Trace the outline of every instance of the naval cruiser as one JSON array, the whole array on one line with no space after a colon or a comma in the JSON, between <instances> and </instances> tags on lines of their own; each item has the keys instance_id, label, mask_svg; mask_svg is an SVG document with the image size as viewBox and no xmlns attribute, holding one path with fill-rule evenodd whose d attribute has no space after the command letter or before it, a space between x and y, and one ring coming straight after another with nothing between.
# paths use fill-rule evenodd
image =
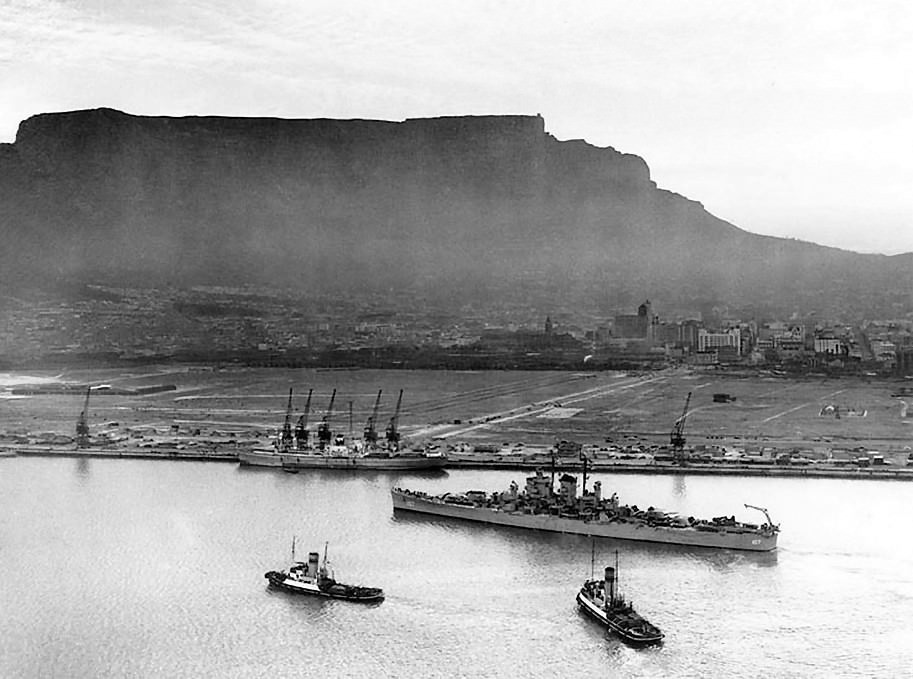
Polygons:
<instances>
[{"instance_id":1,"label":"naval cruiser","mask_svg":"<svg viewBox=\"0 0 913 679\"><path fill-rule=\"evenodd\" d=\"M526 479L526 488L522 492L514 481L506 492L488 494L483 491L470 491L459 494L430 495L424 492L398 488L391 490L394 511L407 511L491 524L626 540L764 552L776 550L779 526L772 522L766 509L746 504L746 508L756 509L764 514L766 521L761 525L736 521L735 517L720 516L709 520L684 517L651 507L645 510L621 504L616 494L607 499L602 497L601 482L596 481L592 492L586 491L586 475L584 470L583 495L578 497L577 478L569 474L561 475L558 491L554 490L554 471L550 477L540 470Z\"/></svg>"}]
</instances>

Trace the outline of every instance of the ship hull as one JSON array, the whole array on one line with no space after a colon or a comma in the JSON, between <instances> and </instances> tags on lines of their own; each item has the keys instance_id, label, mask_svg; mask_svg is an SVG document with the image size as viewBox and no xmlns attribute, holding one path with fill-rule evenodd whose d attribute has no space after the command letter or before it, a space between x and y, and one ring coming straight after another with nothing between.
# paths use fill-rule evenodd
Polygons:
<instances>
[{"instance_id":1,"label":"ship hull","mask_svg":"<svg viewBox=\"0 0 913 679\"><path fill-rule=\"evenodd\" d=\"M315 583L299 581L288 577L282 572L272 571L265 574L270 586L276 589L292 593L336 599L369 603L382 601L385 597L382 591L365 595L349 595L320 589Z\"/></svg>"},{"instance_id":2,"label":"ship hull","mask_svg":"<svg viewBox=\"0 0 913 679\"><path fill-rule=\"evenodd\" d=\"M589 615L589 616L598 621L626 641L632 644L654 644L662 641L663 637L662 633L647 635L633 634L621 626L617 624L608 616L603 608L588 598L581 591L576 598L579 608Z\"/></svg>"},{"instance_id":3,"label":"ship hull","mask_svg":"<svg viewBox=\"0 0 913 679\"><path fill-rule=\"evenodd\" d=\"M530 514L480 507L451 504L425 496L420 496L394 489L392 495L394 510L408 511L483 523L529 529L635 541L715 548L765 552L777 549L777 534L765 534L719 530L703 531L690 528L676 528L660 526L650 526L645 523L629 523L617 521L591 521L548 515Z\"/></svg>"},{"instance_id":4,"label":"ship hull","mask_svg":"<svg viewBox=\"0 0 913 679\"><path fill-rule=\"evenodd\" d=\"M251 450L240 453L239 460L242 465L271 467L295 470L300 469L341 469L386 471L442 469L446 463L446 458L442 456L408 455L393 455L389 457L352 455L284 453L280 454L270 451Z\"/></svg>"}]
</instances>

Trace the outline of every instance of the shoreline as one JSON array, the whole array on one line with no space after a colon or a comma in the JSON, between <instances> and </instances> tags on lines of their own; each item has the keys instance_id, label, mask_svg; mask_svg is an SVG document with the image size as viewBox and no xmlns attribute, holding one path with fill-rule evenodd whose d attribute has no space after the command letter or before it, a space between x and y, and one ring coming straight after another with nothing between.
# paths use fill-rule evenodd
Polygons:
<instances>
[{"instance_id":1,"label":"shoreline","mask_svg":"<svg viewBox=\"0 0 913 679\"><path fill-rule=\"evenodd\" d=\"M890 467L846 468L810 466L797 467L777 466L720 465L701 463L678 465L667 463L636 464L593 460L586 465L589 473L645 474L650 475L691 475L739 477L826 478L830 479L883 480L913 481L913 467ZM189 451L173 449L154 450L130 448L93 448L82 450L49 447L7 445L0 449L0 457L116 458L232 462L239 463L239 451ZM533 471L548 468L548 462L539 460L500 460L496 459L474 460L448 460L443 469L461 469ZM558 463L555 470L580 472L584 468L580 461Z\"/></svg>"}]
</instances>

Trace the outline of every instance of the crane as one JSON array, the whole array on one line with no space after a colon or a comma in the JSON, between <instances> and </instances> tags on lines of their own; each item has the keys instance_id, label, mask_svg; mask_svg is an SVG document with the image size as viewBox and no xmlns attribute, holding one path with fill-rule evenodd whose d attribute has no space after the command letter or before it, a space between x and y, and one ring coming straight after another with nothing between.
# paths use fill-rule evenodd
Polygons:
<instances>
[{"instance_id":1,"label":"crane","mask_svg":"<svg viewBox=\"0 0 913 679\"><path fill-rule=\"evenodd\" d=\"M335 401L336 389L334 389L332 393L328 408L319 425L317 433L319 447L322 449L329 445L332 440L332 433L329 422L332 415L333 407Z\"/></svg>"},{"instance_id":2,"label":"crane","mask_svg":"<svg viewBox=\"0 0 913 679\"><path fill-rule=\"evenodd\" d=\"M390 419L389 423L386 429L386 439L391 448L398 450L401 437L400 433L398 430L398 421L400 413L401 403L403 394L403 390L401 388L398 398L395 410L393 415Z\"/></svg>"},{"instance_id":3,"label":"crane","mask_svg":"<svg viewBox=\"0 0 913 679\"><path fill-rule=\"evenodd\" d=\"M303 415L300 416L296 425L294 434L296 442L296 448L300 450L307 447L309 434L307 427L313 389L310 389L308 395Z\"/></svg>"},{"instance_id":4,"label":"crane","mask_svg":"<svg viewBox=\"0 0 913 679\"><path fill-rule=\"evenodd\" d=\"M677 463L683 463L685 459L684 447L686 442L684 431L689 406L692 392L688 392L682 414L675 422L670 437L670 442L673 448L673 460Z\"/></svg>"},{"instance_id":5,"label":"crane","mask_svg":"<svg viewBox=\"0 0 913 679\"><path fill-rule=\"evenodd\" d=\"M293 440L291 424L292 406L293 389L290 387L289 392L287 407L283 427L280 436L279 446L281 450L286 451L290 448Z\"/></svg>"},{"instance_id":6,"label":"crane","mask_svg":"<svg viewBox=\"0 0 913 679\"><path fill-rule=\"evenodd\" d=\"M769 514L767 509L765 508L745 503L743 507L750 509L754 509L761 512L765 515L768 525L775 528L777 526L772 521Z\"/></svg>"},{"instance_id":7,"label":"crane","mask_svg":"<svg viewBox=\"0 0 913 679\"><path fill-rule=\"evenodd\" d=\"M378 438L376 427L376 421L382 392L382 388L378 392L372 412L367 421L364 431L364 439L367 446L375 446Z\"/></svg>"},{"instance_id":8,"label":"crane","mask_svg":"<svg viewBox=\"0 0 913 679\"><path fill-rule=\"evenodd\" d=\"M77 448L84 448L89 446L89 427L87 419L89 402L91 391L91 385L86 390L85 399L82 411L79 415L76 427L76 442Z\"/></svg>"}]
</instances>

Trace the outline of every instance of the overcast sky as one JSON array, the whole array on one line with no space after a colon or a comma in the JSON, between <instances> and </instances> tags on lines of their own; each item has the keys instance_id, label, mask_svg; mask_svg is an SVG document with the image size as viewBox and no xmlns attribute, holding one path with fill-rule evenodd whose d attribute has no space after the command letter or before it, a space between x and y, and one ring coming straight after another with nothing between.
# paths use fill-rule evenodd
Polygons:
<instances>
[{"instance_id":1,"label":"overcast sky","mask_svg":"<svg viewBox=\"0 0 913 679\"><path fill-rule=\"evenodd\" d=\"M436 115L542 113L548 131L560 139L580 139L644 157L658 185L702 202L712 213L752 232L797 238L859 251L894 253L913 250L913 2L852 2L689 0L561 2L505 1L309 2L290 0L135 0L0 0L0 141L12 141L19 121L35 113L107 106L135 114L366 118L393 120Z\"/></svg>"}]
</instances>

